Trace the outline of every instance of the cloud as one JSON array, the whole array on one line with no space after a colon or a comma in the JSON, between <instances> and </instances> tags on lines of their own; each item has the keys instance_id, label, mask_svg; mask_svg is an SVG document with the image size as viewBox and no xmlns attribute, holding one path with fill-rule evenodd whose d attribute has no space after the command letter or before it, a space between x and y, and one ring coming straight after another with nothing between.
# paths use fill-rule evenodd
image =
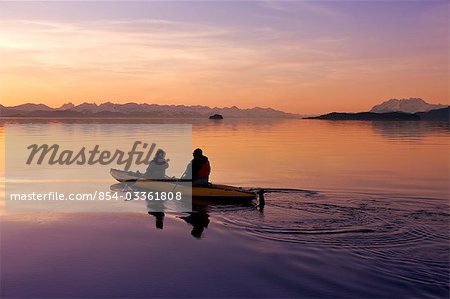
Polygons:
<instances>
[{"instance_id":1,"label":"cloud","mask_svg":"<svg viewBox=\"0 0 450 299\"><path fill-rule=\"evenodd\" d=\"M345 16L343 12L336 9L332 6L310 1L285 1L267 0L261 2L261 6L265 8L287 14L293 14L291 15L302 13L310 14L315 16L328 17L340 17Z\"/></svg>"},{"instance_id":2,"label":"cloud","mask_svg":"<svg viewBox=\"0 0 450 299\"><path fill-rule=\"evenodd\" d=\"M12 58L0 67L4 70L29 67L58 70L59 69L92 72L101 72L133 76L159 74L171 74L176 77L185 71L194 74L198 72L223 72L247 69L305 67L309 61L320 56L325 60L336 55L328 49L332 43L335 47L339 40L325 39L294 41L282 33L270 28L255 28L244 31L207 25L159 20L141 20L119 21L102 20L74 24L42 21L18 21L0 22L3 29L0 35L0 54Z\"/></svg>"},{"instance_id":3,"label":"cloud","mask_svg":"<svg viewBox=\"0 0 450 299\"><path fill-rule=\"evenodd\" d=\"M448 62L448 53L441 50L424 51L417 46L418 41L413 34L410 39L403 38L401 43L395 43L396 33L391 34L391 39L386 42L381 34L378 38L352 36L351 32L333 28L317 32L297 21L293 13L291 21L280 25L278 21L272 22L253 23L248 26L214 25L197 22L185 22L161 19L79 20L75 22L39 20L0 20L0 55L3 59L0 65L1 97L15 98L23 100L32 96L57 99L61 97L111 99L159 98L171 102L173 98L180 99L178 103L186 103L184 99L203 99L205 105L210 101L226 101L230 98L251 102L255 105L264 100L269 104L282 98L293 103L300 97L323 97L328 92L330 97L339 94L349 98L358 96L350 89L357 85L368 90L385 82L402 86L406 89L424 78L430 82L442 74L446 68L441 57L445 56ZM323 16L337 15L335 11L321 10L320 6L292 3L276 3L276 8L269 2L272 10L287 11L290 6L303 7ZM405 50L405 39L409 42Z\"/></svg>"}]
</instances>

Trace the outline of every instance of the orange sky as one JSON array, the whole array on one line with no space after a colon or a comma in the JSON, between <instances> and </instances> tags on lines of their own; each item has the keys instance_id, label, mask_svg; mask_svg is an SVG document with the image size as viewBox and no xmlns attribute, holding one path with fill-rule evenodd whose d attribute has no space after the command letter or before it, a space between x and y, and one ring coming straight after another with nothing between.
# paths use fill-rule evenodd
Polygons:
<instances>
[{"instance_id":1,"label":"orange sky","mask_svg":"<svg viewBox=\"0 0 450 299\"><path fill-rule=\"evenodd\" d=\"M166 15L162 14L161 3L144 5L155 5L152 15L140 15L139 4L133 4L114 10L114 5L107 4L108 12L87 14L89 4L55 3L53 15L32 7L37 4L16 3L0 4L1 29L0 36L0 102L8 106L31 102L57 106L69 101L78 104L86 101L99 103L109 101L117 103L134 102L215 106L268 107L303 114L311 114L335 111L364 111L381 102L391 98L420 97L431 103L449 103L448 52L448 2L439 2L432 4L384 4L397 7L387 7L376 4L357 5L278 2L264 2L227 4L219 11L216 7L205 5L205 15L189 15L195 12L179 9L182 4L162 8L173 9ZM222 13L233 13L233 24Z\"/></svg>"}]
</instances>

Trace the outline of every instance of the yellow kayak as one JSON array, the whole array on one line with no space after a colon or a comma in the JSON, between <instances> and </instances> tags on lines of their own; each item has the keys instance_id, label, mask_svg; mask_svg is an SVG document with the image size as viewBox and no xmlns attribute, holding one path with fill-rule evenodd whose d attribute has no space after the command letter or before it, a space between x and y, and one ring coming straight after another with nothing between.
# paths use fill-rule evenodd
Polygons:
<instances>
[{"instance_id":1,"label":"yellow kayak","mask_svg":"<svg viewBox=\"0 0 450 299\"><path fill-rule=\"evenodd\" d=\"M183 195L190 196L197 198L231 199L250 200L256 197L255 193L244 190L241 188L227 185L209 184L206 186L196 187L192 187L190 180L183 180L170 178L162 180L154 180L145 178L141 173L119 170L115 169L111 169L110 172L113 177L120 182L129 184L134 188L146 190L165 192L171 191L174 192L182 192Z\"/></svg>"}]
</instances>

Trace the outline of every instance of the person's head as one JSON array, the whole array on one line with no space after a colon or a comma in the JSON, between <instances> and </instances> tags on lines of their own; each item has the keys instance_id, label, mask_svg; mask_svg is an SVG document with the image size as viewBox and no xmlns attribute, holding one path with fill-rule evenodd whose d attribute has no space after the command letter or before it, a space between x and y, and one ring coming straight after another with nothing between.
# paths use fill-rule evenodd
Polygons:
<instances>
[{"instance_id":1,"label":"person's head","mask_svg":"<svg viewBox=\"0 0 450 299\"><path fill-rule=\"evenodd\" d=\"M201 157L203 155L203 151L199 148L198 148L194 150L193 154L194 158L197 157Z\"/></svg>"},{"instance_id":2,"label":"person's head","mask_svg":"<svg viewBox=\"0 0 450 299\"><path fill-rule=\"evenodd\" d=\"M166 155L165 151L161 149L158 149L155 155L155 158L158 159L164 159Z\"/></svg>"}]
</instances>

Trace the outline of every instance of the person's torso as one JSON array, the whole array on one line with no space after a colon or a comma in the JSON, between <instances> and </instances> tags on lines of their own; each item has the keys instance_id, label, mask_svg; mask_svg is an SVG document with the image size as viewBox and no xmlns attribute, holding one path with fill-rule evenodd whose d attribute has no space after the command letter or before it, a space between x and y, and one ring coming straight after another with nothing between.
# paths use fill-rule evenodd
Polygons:
<instances>
[{"instance_id":1,"label":"person's torso","mask_svg":"<svg viewBox=\"0 0 450 299\"><path fill-rule=\"evenodd\" d=\"M157 179L164 179L165 177L165 171L168 166L167 162L164 160L160 161L156 160L152 160L150 163L146 173L146 176L150 178Z\"/></svg>"},{"instance_id":2,"label":"person's torso","mask_svg":"<svg viewBox=\"0 0 450 299\"><path fill-rule=\"evenodd\" d=\"M208 158L205 156L200 156L202 157L194 158L192 161L192 167L193 179L203 178L207 178L209 176L210 172L210 167Z\"/></svg>"}]
</instances>

